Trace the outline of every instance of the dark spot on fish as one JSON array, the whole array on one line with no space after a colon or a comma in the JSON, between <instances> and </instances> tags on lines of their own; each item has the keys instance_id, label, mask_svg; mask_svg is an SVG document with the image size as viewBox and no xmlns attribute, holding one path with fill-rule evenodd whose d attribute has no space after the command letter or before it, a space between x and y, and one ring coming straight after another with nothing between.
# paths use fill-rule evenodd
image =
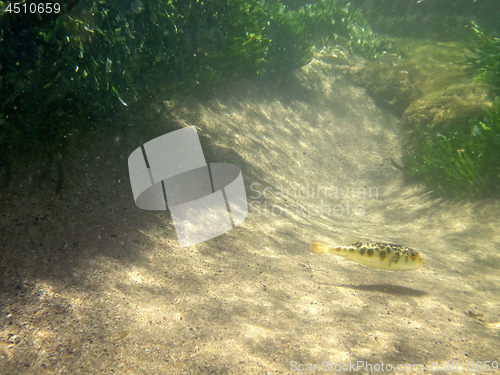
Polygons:
<instances>
[{"instance_id":1,"label":"dark spot on fish","mask_svg":"<svg viewBox=\"0 0 500 375\"><path fill-rule=\"evenodd\" d=\"M405 263L408 263L409 257L407 256L403 257L405 258Z\"/></svg>"},{"instance_id":2,"label":"dark spot on fish","mask_svg":"<svg viewBox=\"0 0 500 375\"><path fill-rule=\"evenodd\" d=\"M349 252L353 252L354 250L355 249L351 247L350 249L349 247Z\"/></svg>"},{"instance_id":3,"label":"dark spot on fish","mask_svg":"<svg viewBox=\"0 0 500 375\"><path fill-rule=\"evenodd\" d=\"M336 247L335 250L337 251L341 251L341 247Z\"/></svg>"},{"instance_id":4,"label":"dark spot on fish","mask_svg":"<svg viewBox=\"0 0 500 375\"><path fill-rule=\"evenodd\" d=\"M390 254L391 253L391 249L389 248L386 249L387 254Z\"/></svg>"},{"instance_id":5,"label":"dark spot on fish","mask_svg":"<svg viewBox=\"0 0 500 375\"><path fill-rule=\"evenodd\" d=\"M386 255L386 252L383 251L379 253L380 257L381 260L385 259Z\"/></svg>"},{"instance_id":6,"label":"dark spot on fish","mask_svg":"<svg viewBox=\"0 0 500 375\"><path fill-rule=\"evenodd\" d=\"M360 255L364 255L364 254L366 250L366 248L364 247L360 249L359 253Z\"/></svg>"},{"instance_id":7,"label":"dark spot on fish","mask_svg":"<svg viewBox=\"0 0 500 375\"><path fill-rule=\"evenodd\" d=\"M370 257L373 255L374 251L371 247L369 250L368 248L367 255Z\"/></svg>"},{"instance_id":8,"label":"dark spot on fish","mask_svg":"<svg viewBox=\"0 0 500 375\"><path fill-rule=\"evenodd\" d=\"M353 245L356 247L361 247L362 245L362 243L361 242L357 242Z\"/></svg>"}]
</instances>

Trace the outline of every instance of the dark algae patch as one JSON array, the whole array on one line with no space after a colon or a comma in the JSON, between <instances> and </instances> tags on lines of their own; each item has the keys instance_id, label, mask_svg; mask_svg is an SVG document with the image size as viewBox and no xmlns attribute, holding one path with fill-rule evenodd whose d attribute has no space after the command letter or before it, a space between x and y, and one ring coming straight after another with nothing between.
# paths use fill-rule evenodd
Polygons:
<instances>
[{"instance_id":1,"label":"dark algae patch","mask_svg":"<svg viewBox=\"0 0 500 375\"><path fill-rule=\"evenodd\" d=\"M238 1L178 1L174 0L146 1L137 0L126 2L112 0L106 1L75 2L55 19L19 28L14 16L5 10L0 13L0 174L3 186L8 184L10 170L19 153L34 152L50 164L56 155L68 155L68 139L86 137L96 126L117 126L117 117L127 118L133 113L150 110L151 98L162 97L168 100L177 95L192 95L202 92L209 94L228 82L249 78L279 81L287 79L294 70L308 63L312 57L313 43L342 43L349 49L370 57L382 51L383 43L371 30L360 11L343 2L324 0L296 7L288 7L281 3L252 0ZM6 9L11 2L0 1L0 9Z\"/></svg>"}]
</instances>

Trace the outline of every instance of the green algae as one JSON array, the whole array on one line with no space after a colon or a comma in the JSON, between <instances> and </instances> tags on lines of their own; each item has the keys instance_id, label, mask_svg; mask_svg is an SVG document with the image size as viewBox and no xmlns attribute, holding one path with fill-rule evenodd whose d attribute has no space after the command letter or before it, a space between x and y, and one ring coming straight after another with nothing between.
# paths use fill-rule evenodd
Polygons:
<instances>
[{"instance_id":1,"label":"green algae","mask_svg":"<svg viewBox=\"0 0 500 375\"><path fill-rule=\"evenodd\" d=\"M416 177L421 183L445 196L463 198L480 197L499 194L500 181L500 130L500 98L497 96L492 107L483 106L484 116L480 118L472 118L466 126L453 127L442 132L430 131L426 125L419 126L416 132L416 137L413 150L404 157L402 166L397 166L411 176Z\"/></svg>"},{"instance_id":2,"label":"green algae","mask_svg":"<svg viewBox=\"0 0 500 375\"><path fill-rule=\"evenodd\" d=\"M471 29L474 33L472 42L469 44L471 49L475 52L475 56L468 59L467 62L468 66L467 71L477 80L485 82L491 85L497 94L500 94L500 38L494 32L487 32L476 24L475 22L471 22Z\"/></svg>"}]
</instances>

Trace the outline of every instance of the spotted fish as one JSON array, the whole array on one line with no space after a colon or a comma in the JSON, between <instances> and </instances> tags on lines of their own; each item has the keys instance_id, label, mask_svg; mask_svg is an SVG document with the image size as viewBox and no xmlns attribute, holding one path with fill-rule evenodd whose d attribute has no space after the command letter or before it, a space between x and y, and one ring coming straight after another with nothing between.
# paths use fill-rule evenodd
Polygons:
<instances>
[{"instance_id":1,"label":"spotted fish","mask_svg":"<svg viewBox=\"0 0 500 375\"><path fill-rule=\"evenodd\" d=\"M424 261L420 253L410 248L388 243L363 243L358 241L349 246L333 246L313 241L311 247L311 253L318 254L333 253L349 259L355 262L371 268L387 270L408 271L418 269L423 266Z\"/></svg>"}]
</instances>

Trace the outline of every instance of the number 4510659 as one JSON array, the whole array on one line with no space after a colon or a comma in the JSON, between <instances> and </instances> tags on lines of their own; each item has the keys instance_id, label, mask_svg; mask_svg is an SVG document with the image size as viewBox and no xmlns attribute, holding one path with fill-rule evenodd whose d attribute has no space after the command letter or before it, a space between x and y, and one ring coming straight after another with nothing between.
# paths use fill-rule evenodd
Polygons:
<instances>
[{"instance_id":1,"label":"number 4510659","mask_svg":"<svg viewBox=\"0 0 500 375\"><path fill-rule=\"evenodd\" d=\"M27 14L28 13L34 14L35 13L48 13L46 14L55 13L60 13L61 9L61 5L58 3L37 3L39 4L32 3L28 4L24 3L23 4L15 3L10 2L4 11L7 13L17 13L15 14L23 13Z\"/></svg>"}]
</instances>

